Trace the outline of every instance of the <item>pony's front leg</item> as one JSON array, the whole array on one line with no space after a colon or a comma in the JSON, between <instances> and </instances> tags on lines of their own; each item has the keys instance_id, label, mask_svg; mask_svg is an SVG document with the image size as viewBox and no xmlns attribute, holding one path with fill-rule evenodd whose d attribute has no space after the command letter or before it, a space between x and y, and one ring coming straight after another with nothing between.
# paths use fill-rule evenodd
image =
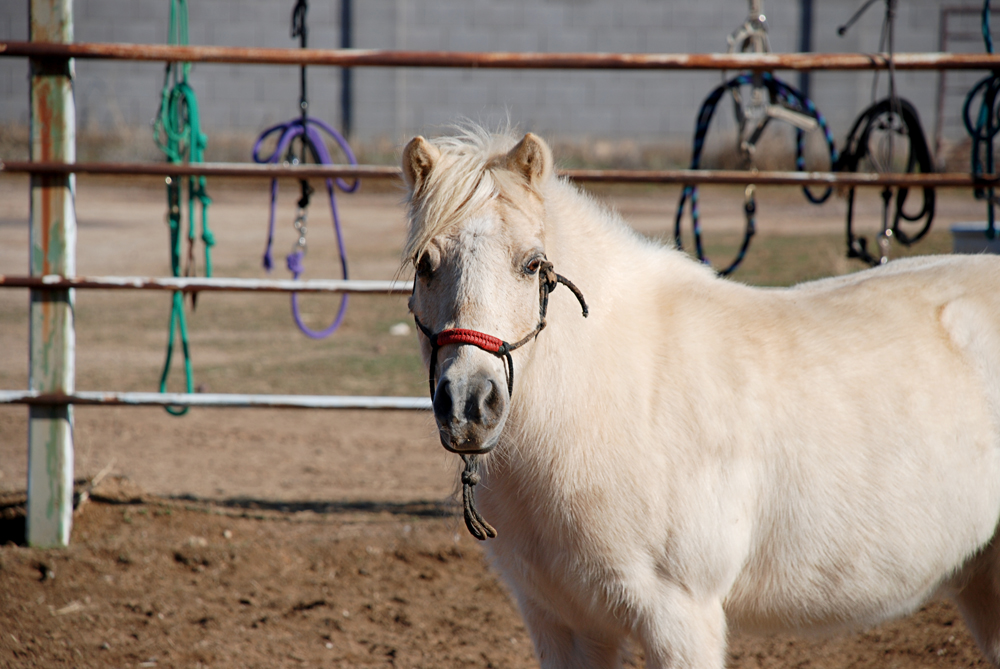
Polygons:
<instances>
[{"instance_id":1,"label":"pony's front leg","mask_svg":"<svg viewBox=\"0 0 1000 669\"><path fill-rule=\"evenodd\" d=\"M596 633L588 634L573 630L560 621L548 611L541 607L521 599L520 607L542 669L576 669L583 668L606 669L617 669L621 667L620 652L625 636L618 634Z\"/></svg>"},{"instance_id":2,"label":"pony's front leg","mask_svg":"<svg viewBox=\"0 0 1000 669\"><path fill-rule=\"evenodd\" d=\"M713 598L699 600L677 588L671 588L669 592L662 595L658 601L650 602L648 608L640 613L636 633L644 649L647 669L723 669L725 664L726 624L725 615L720 600Z\"/></svg>"}]
</instances>

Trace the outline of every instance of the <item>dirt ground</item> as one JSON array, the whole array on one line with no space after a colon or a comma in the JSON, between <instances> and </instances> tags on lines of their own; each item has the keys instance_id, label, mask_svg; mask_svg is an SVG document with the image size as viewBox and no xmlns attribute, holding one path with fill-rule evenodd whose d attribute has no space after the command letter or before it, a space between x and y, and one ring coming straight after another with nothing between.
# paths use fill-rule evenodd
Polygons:
<instances>
[{"instance_id":1,"label":"dirt ground","mask_svg":"<svg viewBox=\"0 0 1000 669\"><path fill-rule=\"evenodd\" d=\"M431 418L423 413L247 410L195 410L180 419L151 408L77 408L75 418L76 474L88 499L76 511L71 546L46 551L23 546L27 410L0 406L0 667L536 667L526 630L503 587L487 568L480 546L464 529L453 500L457 463L436 442ZM322 342L309 341L294 331L285 296L201 295L190 319L195 382L203 391L421 395L426 387L413 336L394 336L392 327L409 322L403 296L354 298L342 331ZM986 667L953 607L934 603L911 618L832 639L733 637L728 663L734 669L757 667ZM156 390L169 315L169 295L78 291L77 388L85 390ZM91 179L78 183L78 275L162 275L168 272L162 183ZM857 268L842 257L843 201L812 209L787 191L761 191L759 235L740 280L782 284ZM265 184L210 183L217 276L260 276L268 194ZM340 199L353 278L390 278L398 273L403 226L399 192L378 188ZM25 291L0 290L0 389L27 387L27 296ZM27 265L27 180L8 176L0 180L0 274L25 274ZM677 189L632 189L597 193L615 204L636 229L659 238L670 234ZM722 255L738 240L740 190L718 189L702 197L702 213ZM337 276L328 215L317 202L311 216L308 277ZM937 232L918 252L948 250L947 224L981 218L981 207L963 192L943 195ZM280 267L290 244L294 184L283 184L275 257ZM304 298L309 323L323 326L336 310L336 298ZM877 221L877 197L861 202L861 217ZM633 650L627 664L643 667L641 652ZM181 371L174 369L169 387L181 389Z\"/></svg>"}]
</instances>

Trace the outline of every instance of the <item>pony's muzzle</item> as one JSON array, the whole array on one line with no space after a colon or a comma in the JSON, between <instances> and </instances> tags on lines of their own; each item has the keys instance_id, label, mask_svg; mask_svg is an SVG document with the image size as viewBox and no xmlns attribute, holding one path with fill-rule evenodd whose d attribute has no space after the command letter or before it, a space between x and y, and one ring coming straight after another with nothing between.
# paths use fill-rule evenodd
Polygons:
<instances>
[{"instance_id":1,"label":"pony's muzzle","mask_svg":"<svg viewBox=\"0 0 1000 669\"><path fill-rule=\"evenodd\" d=\"M433 400L433 408L442 444L449 451L462 454L487 453L496 446L507 415L507 402L506 387L487 372L481 371L468 376L453 378L446 374L439 380Z\"/></svg>"}]
</instances>

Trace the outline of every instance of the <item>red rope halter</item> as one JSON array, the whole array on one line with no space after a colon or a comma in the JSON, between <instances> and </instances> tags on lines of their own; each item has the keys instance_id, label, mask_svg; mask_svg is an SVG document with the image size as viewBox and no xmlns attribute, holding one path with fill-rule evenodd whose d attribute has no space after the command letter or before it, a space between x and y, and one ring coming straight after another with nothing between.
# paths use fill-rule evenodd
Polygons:
<instances>
[{"instance_id":1,"label":"red rope halter","mask_svg":"<svg viewBox=\"0 0 1000 669\"><path fill-rule=\"evenodd\" d=\"M505 342L494 336L473 330L465 329L450 329L438 333L435 338L437 347L453 344L466 344L473 345L485 351L495 354L499 354L501 349L505 347Z\"/></svg>"}]
</instances>

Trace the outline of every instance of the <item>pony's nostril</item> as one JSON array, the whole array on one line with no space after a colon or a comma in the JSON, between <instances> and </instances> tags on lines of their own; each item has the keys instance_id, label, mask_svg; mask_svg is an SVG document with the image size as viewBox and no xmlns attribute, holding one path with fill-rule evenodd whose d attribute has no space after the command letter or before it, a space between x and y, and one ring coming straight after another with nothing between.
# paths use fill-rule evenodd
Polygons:
<instances>
[{"instance_id":1,"label":"pony's nostril","mask_svg":"<svg viewBox=\"0 0 1000 669\"><path fill-rule=\"evenodd\" d=\"M450 383L446 378L439 385L433 400L433 409L435 417L439 423L450 423L453 413L453 400L451 394Z\"/></svg>"},{"instance_id":2,"label":"pony's nostril","mask_svg":"<svg viewBox=\"0 0 1000 669\"><path fill-rule=\"evenodd\" d=\"M448 428L454 437L456 429L464 429L468 425L470 429L487 428L492 428L502 421L505 408L505 396L499 383L486 374L476 374L466 379L442 380L435 394L433 402L434 413L439 426Z\"/></svg>"},{"instance_id":3,"label":"pony's nostril","mask_svg":"<svg viewBox=\"0 0 1000 669\"><path fill-rule=\"evenodd\" d=\"M492 427L500 420L503 409L503 399L500 394L496 383L489 377L483 376L478 379L467 399L464 414L467 420L488 427Z\"/></svg>"},{"instance_id":4,"label":"pony's nostril","mask_svg":"<svg viewBox=\"0 0 1000 669\"><path fill-rule=\"evenodd\" d=\"M503 398L496 383L492 379L488 381L487 390L481 401L480 411L484 423L492 425L496 423L499 419L504 407Z\"/></svg>"},{"instance_id":5,"label":"pony's nostril","mask_svg":"<svg viewBox=\"0 0 1000 669\"><path fill-rule=\"evenodd\" d=\"M463 415L466 420L471 423L480 423L482 420L482 414L481 387L477 385L467 396L464 407Z\"/></svg>"}]
</instances>

